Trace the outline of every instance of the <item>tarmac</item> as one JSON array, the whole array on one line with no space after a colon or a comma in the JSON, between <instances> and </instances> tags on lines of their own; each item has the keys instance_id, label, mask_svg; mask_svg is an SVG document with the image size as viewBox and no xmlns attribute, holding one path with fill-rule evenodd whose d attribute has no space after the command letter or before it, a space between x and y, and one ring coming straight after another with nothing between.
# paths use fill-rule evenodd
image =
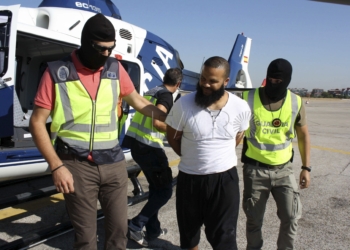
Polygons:
<instances>
[{"instance_id":1,"label":"tarmac","mask_svg":"<svg viewBox=\"0 0 350 250\"><path fill-rule=\"evenodd\" d=\"M308 99L309 104L305 104L306 108L308 126L311 138L311 185L308 189L300 190L303 209L302 217L299 221L298 234L295 243L295 250L345 250L350 249L350 124L350 100L316 99ZM50 197L0 210L0 246L5 243L13 241L22 237L28 237L35 231L68 221L61 193ZM159 211L159 218L163 227L168 228L168 234L150 243L149 248L144 248L129 240L127 249L180 250L179 234L176 220L175 201L176 188L174 188L173 196L165 206ZM279 222L276 212L276 205L271 195L267 205L263 226L264 250L277 249L276 244L279 228ZM31 248L35 250L72 249L74 235L72 231L66 234L48 240ZM237 230L237 237L238 249L245 249L246 244L245 231L245 213L240 209ZM179 158L167 145L166 149L174 177L177 176ZM293 143L295 153L293 165L295 177L299 180L301 162L296 139ZM104 233L104 220L100 219L98 223L98 249L103 249ZM128 208L128 217L131 218L137 214L146 202L142 202ZM202 228L199 249L212 249L205 237L204 228ZM243 189L242 174L242 162L237 165L240 181L241 198ZM0 188L1 196L15 192L14 187L10 190ZM31 181L21 185L26 185L28 190L43 184L35 184ZM145 190L147 190L147 183L144 177L139 177L140 182ZM236 148L238 159L240 159L242 144ZM132 188L130 181L130 193Z\"/></svg>"}]
</instances>

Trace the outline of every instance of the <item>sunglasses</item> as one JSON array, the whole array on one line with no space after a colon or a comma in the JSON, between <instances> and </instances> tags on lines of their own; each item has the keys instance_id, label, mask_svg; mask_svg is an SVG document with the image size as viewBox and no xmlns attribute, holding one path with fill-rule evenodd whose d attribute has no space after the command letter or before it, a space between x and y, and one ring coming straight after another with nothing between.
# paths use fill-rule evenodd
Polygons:
<instances>
[{"instance_id":1,"label":"sunglasses","mask_svg":"<svg viewBox=\"0 0 350 250\"><path fill-rule=\"evenodd\" d=\"M271 77L268 78L271 83L275 84L278 83L276 84L280 84L284 81L280 79L270 78Z\"/></svg>"},{"instance_id":2,"label":"sunglasses","mask_svg":"<svg viewBox=\"0 0 350 250\"><path fill-rule=\"evenodd\" d=\"M97 51L101 53L102 53L107 50L108 50L108 51L110 54L115 47L117 45L115 44L112 46L108 47L102 46L92 42L92 47Z\"/></svg>"}]
</instances>

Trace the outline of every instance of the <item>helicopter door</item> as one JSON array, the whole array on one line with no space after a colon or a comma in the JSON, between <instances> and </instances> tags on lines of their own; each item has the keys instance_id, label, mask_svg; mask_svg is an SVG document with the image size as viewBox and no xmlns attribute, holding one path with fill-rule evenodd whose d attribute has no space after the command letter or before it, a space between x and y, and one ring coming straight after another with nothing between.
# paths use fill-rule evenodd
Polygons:
<instances>
[{"instance_id":1,"label":"helicopter door","mask_svg":"<svg viewBox=\"0 0 350 250\"><path fill-rule=\"evenodd\" d=\"M0 6L0 98L1 102L0 107L0 122L1 126L0 133L0 138L11 136L13 135L13 106L14 86L16 70L15 54L16 44L16 32L18 16L19 9L20 5L15 5L11 6Z\"/></svg>"}]
</instances>

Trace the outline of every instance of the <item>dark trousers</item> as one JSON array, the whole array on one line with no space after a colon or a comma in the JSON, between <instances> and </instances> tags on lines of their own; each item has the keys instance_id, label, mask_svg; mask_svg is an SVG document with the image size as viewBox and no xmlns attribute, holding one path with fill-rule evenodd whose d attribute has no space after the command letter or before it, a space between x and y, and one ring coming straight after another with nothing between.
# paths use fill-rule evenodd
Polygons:
<instances>
[{"instance_id":1,"label":"dark trousers","mask_svg":"<svg viewBox=\"0 0 350 250\"><path fill-rule=\"evenodd\" d=\"M172 193L172 173L168 163L167 157L163 149L151 147L135 141L131 147L131 153L133 158L141 168L149 184L149 196L147 202L138 215L129 222L129 228L134 231L141 231L145 225L147 236L152 239L158 237L160 233L160 222L158 218L158 212L160 208L166 204L171 197Z\"/></svg>"},{"instance_id":2,"label":"dark trousers","mask_svg":"<svg viewBox=\"0 0 350 250\"><path fill-rule=\"evenodd\" d=\"M72 194L65 194L64 196L68 213L75 231L75 236L74 249L86 249L90 250L97 249L97 241L96 237L97 231L97 222L96 218L97 206L97 200L99 200L105 217L104 221L105 231L105 244L104 249L118 249L122 250L126 249L127 239L127 195L128 177L125 160L111 164L98 165L92 162L85 160L82 161L76 158L70 159L62 159L66 157L60 157L73 176L75 192Z\"/></svg>"},{"instance_id":3,"label":"dark trousers","mask_svg":"<svg viewBox=\"0 0 350 250\"><path fill-rule=\"evenodd\" d=\"M236 166L224 172L206 175L191 175L180 171L178 177L176 195L176 207L178 223L180 235L180 244L182 249L192 248L198 245L200 240L200 229L203 224L205 225L205 233L208 240L214 250L237 250L236 235L237 221L238 217L240 200L239 185L239 181Z\"/></svg>"}]
</instances>

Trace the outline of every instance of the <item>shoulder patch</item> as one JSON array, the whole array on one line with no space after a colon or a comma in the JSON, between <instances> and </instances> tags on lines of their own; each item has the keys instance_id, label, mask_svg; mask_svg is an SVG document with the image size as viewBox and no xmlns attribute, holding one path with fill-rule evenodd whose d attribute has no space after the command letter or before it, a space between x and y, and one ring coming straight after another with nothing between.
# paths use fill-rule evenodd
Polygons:
<instances>
[{"instance_id":1,"label":"shoulder patch","mask_svg":"<svg viewBox=\"0 0 350 250\"><path fill-rule=\"evenodd\" d=\"M65 66L61 66L57 71L57 77L62 81L66 81L69 75L69 69Z\"/></svg>"},{"instance_id":2,"label":"shoulder patch","mask_svg":"<svg viewBox=\"0 0 350 250\"><path fill-rule=\"evenodd\" d=\"M114 72L107 71L107 78L114 79L118 78L117 77L116 73Z\"/></svg>"}]
</instances>

